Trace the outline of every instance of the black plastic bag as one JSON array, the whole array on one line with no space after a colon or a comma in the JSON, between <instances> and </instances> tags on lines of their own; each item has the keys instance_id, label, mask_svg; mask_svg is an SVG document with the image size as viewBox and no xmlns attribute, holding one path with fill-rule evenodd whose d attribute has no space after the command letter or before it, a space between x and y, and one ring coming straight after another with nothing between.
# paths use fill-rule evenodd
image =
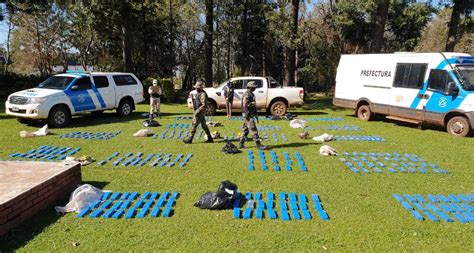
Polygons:
<instances>
[{"instance_id":1,"label":"black plastic bag","mask_svg":"<svg viewBox=\"0 0 474 253\"><path fill-rule=\"evenodd\" d=\"M220 184L217 192L207 192L202 195L199 200L194 203L194 206L198 207L202 209L210 209L214 210L225 209L231 208L235 199L237 195L237 189L238 189L237 185L229 181L224 181Z\"/></svg>"},{"instance_id":2,"label":"black plastic bag","mask_svg":"<svg viewBox=\"0 0 474 253\"><path fill-rule=\"evenodd\" d=\"M147 127L151 127L160 126L160 125L157 121L153 120L146 120L143 122L143 126Z\"/></svg>"},{"instance_id":3,"label":"black plastic bag","mask_svg":"<svg viewBox=\"0 0 474 253\"><path fill-rule=\"evenodd\" d=\"M224 147L222 148L222 152L224 152L226 154L234 154L241 153L241 152L232 142L228 141Z\"/></svg>"}]
</instances>

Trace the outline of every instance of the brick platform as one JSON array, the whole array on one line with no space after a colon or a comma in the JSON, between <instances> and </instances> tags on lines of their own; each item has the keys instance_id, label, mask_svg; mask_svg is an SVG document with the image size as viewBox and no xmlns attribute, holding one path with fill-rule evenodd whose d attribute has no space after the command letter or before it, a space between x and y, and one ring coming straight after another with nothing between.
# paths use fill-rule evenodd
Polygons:
<instances>
[{"instance_id":1,"label":"brick platform","mask_svg":"<svg viewBox=\"0 0 474 253\"><path fill-rule=\"evenodd\" d=\"M81 177L80 164L76 163L25 162L9 161L0 161L0 236L5 234L10 230L31 217L46 207L52 207L53 203L60 198L69 196L72 191L76 188L81 181Z\"/></svg>"}]
</instances>

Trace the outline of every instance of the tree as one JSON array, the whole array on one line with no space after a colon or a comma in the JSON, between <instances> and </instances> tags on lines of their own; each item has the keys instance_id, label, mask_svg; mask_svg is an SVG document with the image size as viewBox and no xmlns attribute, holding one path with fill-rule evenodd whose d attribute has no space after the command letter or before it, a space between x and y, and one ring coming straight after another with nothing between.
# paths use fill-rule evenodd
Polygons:
<instances>
[{"instance_id":1,"label":"tree","mask_svg":"<svg viewBox=\"0 0 474 253\"><path fill-rule=\"evenodd\" d=\"M461 14L463 14L468 18L474 7L474 2L471 0L454 0L453 8L450 20L448 24L448 31L445 49L446 52L453 52L456 45L463 33L462 28L460 31L459 26L461 18Z\"/></svg>"},{"instance_id":2,"label":"tree","mask_svg":"<svg viewBox=\"0 0 474 253\"><path fill-rule=\"evenodd\" d=\"M5 50L4 54L5 62L4 66L3 73L4 74L8 73L8 70L13 52L11 49L11 38L12 32L15 28L14 22L15 16L15 6L11 3L6 3L6 18L5 16L3 17L6 23L7 27L7 35L5 45Z\"/></svg>"},{"instance_id":3,"label":"tree","mask_svg":"<svg viewBox=\"0 0 474 253\"><path fill-rule=\"evenodd\" d=\"M214 30L213 25L214 27L213 17L214 13L213 12L214 7L213 0L205 0L206 18L206 23L204 36L205 44L204 48L205 54L205 63L204 70L205 82L206 86L212 86L213 80L213 68L212 70L213 62L213 36Z\"/></svg>"},{"instance_id":4,"label":"tree","mask_svg":"<svg viewBox=\"0 0 474 253\"><path fill-rule=\"evenodd\" d=\"M135 19L132 16L132 9L130 3L127 1L121 1L120 8L121 23L122 37L122 50L123 64L123 68L125 72L133 72L132 51L133 51L132 36L132 30L133 24Z\"/></svg>"},{"instance_id":5,"label":"tree","mask_svg":"<svg viewBox=\"0 0 474 253\"><path fill-rule=\"evenodd\" d=\"M290 36L290 42L286 52L287 63L286 66L286 77L285 79L288 86L295 86L296 64L297 37L298 31L298 26L299 4L299 0L291 0L291 13Z\"/></svg>"},{"instance_id":6,"label":"tree","mask_svg":"<svg viewBox=\"0 0 474 253\"><path fill-rule=\"evenodd\" d=\"M375 12L372 37L371 52L374 53L380 53L382 49L386 22L389 8L389 0L379 0L381 1L377 1L376 14Z\"/></svg>"}]
</instances>

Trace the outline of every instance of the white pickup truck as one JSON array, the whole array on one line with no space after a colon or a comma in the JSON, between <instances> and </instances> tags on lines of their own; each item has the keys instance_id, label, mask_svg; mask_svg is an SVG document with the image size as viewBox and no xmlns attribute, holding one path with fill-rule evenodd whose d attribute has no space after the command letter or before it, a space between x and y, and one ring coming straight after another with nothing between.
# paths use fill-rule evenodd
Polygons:
<instances>
[{"instance_id":1,"label":"white pickup truck","mask_svg":"<svg viewBox=\"0 0 474 253\"><path fill-rule=\"evenodd\" d=\"M46 119L51 127L62 127L66 126L73 115L84 112L100 113L106 110L116 109L121 116L128 116L135 108L135 104L144 101L142 84L134 74L128 73L105 73L95 72L91 73L77 72L67 72L69 73L60 74L49 77L36 88L24 90L11 94L5 103L6 113L17 117L18 121L27 123L30 120L41 120Z\"/></svg>"},{"instance_id":2,"label":"white pickup truck","mask_svg":"<svg viewBox=\"0 0 474 253\"><path fill-rule=\"evenodd\" d=\"M232 83L235 90L234 95L233 110L237 111L241 110L241 97L246 90L246 86L248 82L253 81L256 83L257 87L254 93L256 98L257 106L257 110L267 110L267 112L275 116L280 116L284 115L289 107L300 107L304 105L304 89L300 87L284 87L271 77L260 77L251 76L247 77L235 77L225 81L215 88L204 88L208 96L208 105L206 109L206 115L214 115L217 110L225 110L226 106L223 88L230 82ZM192 91L189 96L187 101L189 109L193 107L191 97L196 91Z\"/></svg>"}]
</instances>

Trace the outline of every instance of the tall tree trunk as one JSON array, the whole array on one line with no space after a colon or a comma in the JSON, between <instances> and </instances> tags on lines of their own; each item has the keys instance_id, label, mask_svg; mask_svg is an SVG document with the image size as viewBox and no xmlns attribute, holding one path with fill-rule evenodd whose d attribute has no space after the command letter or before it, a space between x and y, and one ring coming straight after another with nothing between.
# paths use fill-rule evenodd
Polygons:
<instances>
[{"instance_id":1,"label":"tall tree trunk","mask_svg":"<svg viewBox=\"0 0 474 253\"><path fill-rule=\"evenodd\" d=\"M204 37L205 35L204 41L205 39L205 65L204 69L205 83L208 87L212 86L213 80L212 66L213 46L213 6L214 8L213 0L206 0L206 27Z\"/></svg>"},{"instance_id":2,"label":"tall tree trunk","mask_svg":"<svg viewBox=\"0 0 474 253\"><path fill-rule=\"evenodd\" d=\"M230 67L231 59L231 42L232 44L231 37L232 39L230 31L228 29L227 34L228 38L227 39L227 51L226 68L227 74L226 78L229 79L231 76L231 65Z\"/></svg>"},{"instance_id":3,"label":"tall tree trunk","mask_svg":"<svg viewBox=\"0 0 474 253\"><path fill-rule=\"evenodd\" d=\"M291 22L290 31L291 31L290 38L290 45L286 51L286 58L287 62L286 67L286 82L288 86L295 86L296 59L296 46L297 48L296 42L298 27L299 0L291 0Z\"/></svg>"},{"instance_id":4,"label":"tall tree trunk","mask_svg":"<svg viewBox=\"0 0 474 253\"><path fill-rule=\"evenodd\" d=\"M467 4L466 2L470 0L455 0L453 1L454 3L453 8L450 20L448 27L448 34L445 47L445 51L448 52L453 52L456 44L457 44L459 36L458 35L458 28L460 21L460 16L464 9Z\"/></svg>"},{"instance_id":5,"label":"tall tree trunk","mask_svg":"<svg viewBox=\"0 0 474 253\"><path fill-rule=\"evenodd\" d=\"M244 0L243 17L241 27L242 31L241 38L241 53L240 62L241 74L243 75L247 75L249 62L248 59L248 41L247 43L248 37L248 33L247 35L248 30L248 26L247 22L248 16L248 4L247 0Z\"/></svg>"},{"instance_id":6,"label":"tall tree trunk","mask_svg":"<svg viewBox=\"0 0 474 253\"><path fill-rule=\"evenodd\" d=\"M123 64L123 68L125 72L133 72L132 51L132 39L131 32L132 25L133 19L132 21L131 7L129 1L122 1L121 5L121 9L120 13L122 18L122 22L121 26L122 30L122 52Z\"/></svg>"},{"instance_id":7,"label":"tall tree trunk","mask_svg":"<svg viewBox=\"0 0 474 253\"><path fill-rule=\"evenodd\" d=\"M371 52L374 53L380 53L382 49L383 43L383 37L385 29L385 26L387 18L389 6L389 0L380 0L382 1L378 1L377 9L376 10L376 14L374 18L372 37Z\"/></svg>"}]
</instances>

